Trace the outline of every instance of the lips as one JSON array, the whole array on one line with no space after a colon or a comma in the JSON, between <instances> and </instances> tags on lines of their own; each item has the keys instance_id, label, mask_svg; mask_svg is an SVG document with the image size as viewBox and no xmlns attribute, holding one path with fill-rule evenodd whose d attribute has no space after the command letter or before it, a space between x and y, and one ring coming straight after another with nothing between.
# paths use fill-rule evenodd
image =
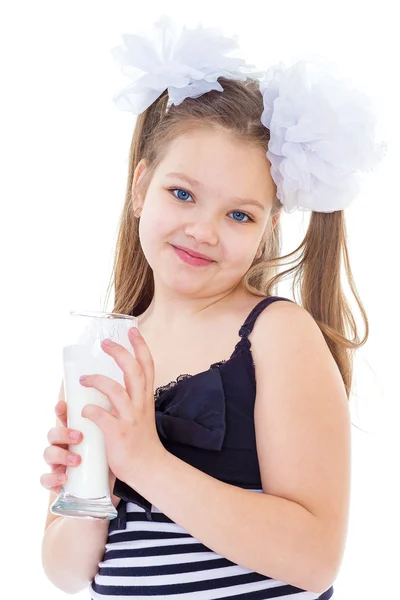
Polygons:
<instances>
[{"instance_id":1,"label":"lips","mask_svg":"<svg viewBox=\"0 0 400 600\"><path fill-rule=\"evenodd\" d=\"M215 261L209 259L205 259L200 257L193 256L181 248L171 245L178 257L185 263L194 267L206 267L215 264Z\"/></svg>"},{"instance_id":2,"label":"lips","mask_svg":"<svg viewBox=\"0 0 400 600\"><path fill-rule=\"evenodd\" d=\"M174 245L175 248L182 250L187 253L191 256L195 258L199 258L210 261L211 262L215 262L211 258L201 253L198 253L188 248L182 246L178 246Z\"/></svg>"}]
</instances>

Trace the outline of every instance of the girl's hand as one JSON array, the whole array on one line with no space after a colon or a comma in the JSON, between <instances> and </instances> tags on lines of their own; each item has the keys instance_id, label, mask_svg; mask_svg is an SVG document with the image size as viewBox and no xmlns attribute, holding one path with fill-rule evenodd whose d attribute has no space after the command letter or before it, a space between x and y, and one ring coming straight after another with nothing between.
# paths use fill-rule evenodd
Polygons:
<instances>
[{"instance_id":1,"label":"girl's hand","mask_svg":"<svg viewBox=\"0 0 400 600\"><path fill-rule=\"evenodd\" d=\"M115 343L109 346L101 342L102 349L113 358L122 371L126 389L116 381L106 376L99 374L88 375L82 385L94 388L107 396L113 408L111 413L101 407L88 404L82 410L82 416L91 419L104 433L108 463L112 471L118 479L133 487L138 473L143 471L151 474L152 469L168 454L161 442L156 428L154 394L154 363L149 349L142 335L134 336L131 330L138 331L135 327L129 330L129 337L135 353L135 357L124 347Z\"/></svg>"},{"instance_id":2,"label":"girl's hand","mask_svg":"<svg viewBox=\"0 0 400 600\"><path fill-rule=\"evenodd\" d=\"M77 432L67 427L67 407L65 402L60 399L55 408L55 412L62 426L57 426L49 430L47 437L50 444L44 451L43 456L45 461L51 468L51 473L43 474L40 479L41 485L47 489L57 494L60 493L63 485L67 480L66 470L67 466L78 466L81 462L81 458L79 454L68 451L68 444L76 445L81 443L83 436L81 432ZM78 433L78 437L73 439L69 436L74 433Z\"/></svg>"},{"instance_id":3,"label":"girl's hand","mask_svg":"<svg viewBox=\"0 0 400 600\"><path fill-rule=\"evenodd\" d=\"M48 433L48 440L51 445L44 450L44 460L50 465L52 473L43 474L40 479L41 485L50 491L59 494L68 478L66 471L67 466L78 466L81 462L81 458L79 454L69 452L68 445L80 444L83 438L82 432L76 432L80 435L75 439L70 439L69 434L75 431L67 427L67 405L65 401L60 400L55 407L55 411L61 426L52 428ZM109 469L110 487L110 493L112 501L116 508L121 500L112 494L113 489L116 477ZM68 457L72 455L76 458L76 462L70 462Z\"/></svg>"}]
</instances>

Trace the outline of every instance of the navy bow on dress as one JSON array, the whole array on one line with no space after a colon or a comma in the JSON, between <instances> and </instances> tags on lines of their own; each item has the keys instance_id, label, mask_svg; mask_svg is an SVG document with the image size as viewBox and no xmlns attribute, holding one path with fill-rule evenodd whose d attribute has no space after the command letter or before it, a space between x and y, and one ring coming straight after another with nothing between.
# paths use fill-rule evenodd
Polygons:
<instances>
[{"instance_id":1,"label":"navy bow on dress","mask_svg":"<svg viewBox=\"0 0 400 600\"><path fill-rule=\"evenodd\" d=\"M155 412L156 426L160 440L165 447L163 440L167 440L208 450L221 451L226 429L226 414L225 397L222 380L219 368L212 368L219 363L214 363L209 370L189 377L176 383L173 387L168 388L155 399ZM151 503L123 481L116 479L113 491L114 495L121 498L118 508L118 517L111 521L109 531L126 528L126 502L131 502L144 509L148 520L152 521L151 510Z\"/></svg>"}]
</instances>

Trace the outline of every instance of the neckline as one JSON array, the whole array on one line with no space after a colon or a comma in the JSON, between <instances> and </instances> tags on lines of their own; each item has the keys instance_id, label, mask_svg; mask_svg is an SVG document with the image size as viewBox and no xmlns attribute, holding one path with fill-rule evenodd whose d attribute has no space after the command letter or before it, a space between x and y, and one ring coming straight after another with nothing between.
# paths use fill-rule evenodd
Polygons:
<instances>
[{"instance_id":1,"label":"neckline","mask_svg":"<svg viewBox=\"0 0 400 600\"><path fill-rule=\"evenodd\" d=\"M221 365L230 363L237 355L237 350L241 344L245 344L251 355L251 343L247 336L243 336L237 343L230 357L217 362L211 364L209 368L203 371L193 374L181 374L175 379L164 385L159 386L155 389L154 394L154 399L156 400L165 392L171 389L190 378L199 377L197 376L203 375L209 372L214 368L221 366Z\"/></svg>"},{"instance_id":2,"label":"neckline","mask_svg":"<svg viewBox=\"0 0 400 600\"><path fill-rule=\"evenodd\" d=\"M154 399L156 400L165 392L173 388L182 382L186 380L209 372L213 368L222 364L225 364L233 358L231 357L226 360L222 360L216 363L214 363L207 369L201 372L194 374L181 374L175 379L164 385L159 386L155 389L154 394Z\"/></svg>"},{"instance_id":3,"label":"neckline","mask_svg":"<svg viewBox=\"0 0 400 600\"><path fill-rule=\"evenodd\" d=\"M185 380L208 373L212 369L223 364L228 364L232 359L236 357L238 347L242 344L246 344L248 350L251 356L251 343L248 337L252 330L247 328L247 324L251 321L251 319L256 312L260 304L272 298L281 298L276 296L268 296L262 298L252 309L239 330L239 334L240 338L236 344L234 350L229 358L211 364L209 368L198 373L192 374L181 374L175 379L164 385L158 386L154 391L153 397L156 400L166 391L173 388Z\"/></svg>"}]
</instances>

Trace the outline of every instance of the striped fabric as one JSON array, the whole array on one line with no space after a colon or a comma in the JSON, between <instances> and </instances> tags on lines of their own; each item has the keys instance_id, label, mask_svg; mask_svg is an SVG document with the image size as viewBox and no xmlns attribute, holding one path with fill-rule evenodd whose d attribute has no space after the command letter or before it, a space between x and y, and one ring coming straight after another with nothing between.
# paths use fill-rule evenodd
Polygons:
<instances>
[{"instance_id":1,"label":"striped fabric","mask_svg":"<svg viewBox=\"0 0 400 600\"><path fill-rule=\"evenodd\" d=\"M103 559L99 564L99 570L89 588L91 600L131 599L144 600L150 597L156 600L174 599L187 600L235 599L260 600L271 598L308 600L332 598L333 588L321 595L300 589L241 567L213 552L153 506L152 511L153 521L148 521L142 508L130 502L127 505L127 527L123 530L115 530L109 534ZM263 493L261 489L251 491Z\"/></svg>"}]
</instances>

